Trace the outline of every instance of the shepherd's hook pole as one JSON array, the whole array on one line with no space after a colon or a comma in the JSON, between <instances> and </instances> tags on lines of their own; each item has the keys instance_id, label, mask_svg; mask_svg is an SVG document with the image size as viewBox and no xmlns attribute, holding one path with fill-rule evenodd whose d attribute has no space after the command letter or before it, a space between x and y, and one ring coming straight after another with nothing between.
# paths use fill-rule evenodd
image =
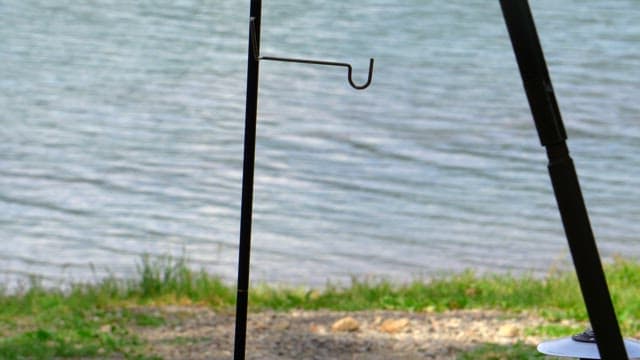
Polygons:
<instances>
[{"instance_id":1,"label":"shepherd's hook pole","mask_svg":"<svg viewBox=\"0 0 640 360\"><path fill-rule=\"evenodd\" d=\"M566 135L531 12L527 0L499 0L514 50L528 100L541 143L546 149L549 161L548 168L555 195L582 293L592 327L595 333L597 345L602 359L609 360L624 360L628 359L608 288L576 172L566 142Z\"/></svg>"},{"instance_id":2,"label":"shepherd's hook pole","mask_svg":"<svg viewBox=\"0 0 640 360\"><path fill-rule=\"evenodd\" d=\"M249 25L246 102L244 148L242 191L240 232L236 308L236 319L234 353L234 360L244 360L245 356L249 278L252 216L255 154L257 107L258 95L259 62L256 58L258 54L254 54L254 51L259 51L260 43L261 0L251 0L250 13L252 21ZM253 26L255 33L251 34Z\"/></svg>"},{"instance_id":3,"label":"shepherd's hook pole","mask_svg":"<svg viewBox=\"0 0 640 360\"><path fill-rule=\"evenodd\" d=\"M251 0L249 28L246 107L243 173L241 215L239 253L236 307L236 321L234 351L234 359L241 360L245 359L249 281L251 238L252 212L255 160L256 130L259 81L259 60L267 60L346 67L349 85L358 90L363 90L371 84L373 70L374 58L370 58L368 77L364 84L355 84L352 77L352 66L347 63L284 57L260 56L261 0Z\"/></svg>"}]
</instances>

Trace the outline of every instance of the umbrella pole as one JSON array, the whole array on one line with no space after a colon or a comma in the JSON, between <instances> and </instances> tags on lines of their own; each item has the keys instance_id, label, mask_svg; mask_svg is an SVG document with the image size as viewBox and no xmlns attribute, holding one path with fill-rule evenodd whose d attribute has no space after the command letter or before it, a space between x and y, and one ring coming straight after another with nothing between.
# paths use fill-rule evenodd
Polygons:
<instances>
[{"instance_id":1,"label":"umbrella pole","mask_svg":"<svg viewBox=\"0 0 640 360\"><path fill-rule=\"evenodd\" d=\"M609 360L617 360L628 359L611 299L594 237L580 188L577 174L566 143L566 135L531 12L527 0L500 0L503 13L536 127L542 144L546 149L549 161L548 169L582 293L591 324L596 336L597 345L602 359Z\"/></svg>"},{"instance_id":2,"label":"umbrella pole","mask_svg":"<svg viewBox=\"0 0 640 360\"><path fill-rule=\"evenodd\" d=\"M234 353L234 360L245 360L249 277L253 196L255 159L256 125L259 79L259 67L258 54L253 52L259 51L261 12L261 0L251 0L250 15L248 58L245 126L243 172L240 233L236 307L236 319Z\"/></svg>"}]
</instances>

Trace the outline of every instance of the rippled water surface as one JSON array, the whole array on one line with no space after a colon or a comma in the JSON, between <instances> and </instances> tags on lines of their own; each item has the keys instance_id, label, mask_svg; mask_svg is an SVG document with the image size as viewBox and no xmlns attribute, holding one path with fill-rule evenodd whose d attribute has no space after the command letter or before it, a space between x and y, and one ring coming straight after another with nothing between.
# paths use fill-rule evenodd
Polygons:
<instances>
[{"instance_id":1,"label":"rippled water surface","mask_svg":"<svg viewBox=\"0 0 640 360\"><path fill-rule=\"evenodd\" d=\"M263 1L262 54L353 62L356 81L363 82L369 57L377 58L373 85L362 93L349 88L343 69L264 61L261 70L252 269L253 280L316 285L357 276L383 276L403 280L467 268L494 271L541 271L567 259L568 251L547 175L544 151L539 145L497 1ZM34 273L50 279L90 280L107 274L132 275L141 253L187 255L194 267L202 267L232 282L235 277L239 223L248 14L248 1L197 0L159 1L102 0L89 3L54 0L0 0L0 271L9 283ZM531 3L602 256L640 256L640 28L640 2L564 1L539 0Z\"/></svg>"}]
</instances>

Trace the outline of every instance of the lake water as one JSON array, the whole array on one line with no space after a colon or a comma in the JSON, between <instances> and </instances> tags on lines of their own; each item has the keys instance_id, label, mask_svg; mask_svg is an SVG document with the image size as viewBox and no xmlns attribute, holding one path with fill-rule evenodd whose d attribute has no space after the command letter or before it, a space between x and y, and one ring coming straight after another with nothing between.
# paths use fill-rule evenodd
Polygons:
<instances>
[{"instance_id":1,"label":"lake water","mask_svg":"<svg viewBox=\"0 0 640 360\"><path fill-rule=\"evenodd\" d=\"M353 62L356 83L365 80L369 56L377 59L372 87L362 92L349 88L344 69L300 64L262 62L261 71L252 263L252 281L315 285L369 276L403 280L473 268L479 271L544 273L551 266L568 263L568 249L546 171L546 158L536 134L497 1L297 1L263 1L262 54ZM132 276L141 254L187 256L190 263L235 282L240 211L246 58L249 2L227 0L123 1L2 0L0 6L0 271L4 284L24 280L25 276L40 275L51 281L96 279L109 274ZM640 3L634 1L535 0L532 5L600 251L606 260L617 254L640 257Z\"/></svg>"}]
</instances>

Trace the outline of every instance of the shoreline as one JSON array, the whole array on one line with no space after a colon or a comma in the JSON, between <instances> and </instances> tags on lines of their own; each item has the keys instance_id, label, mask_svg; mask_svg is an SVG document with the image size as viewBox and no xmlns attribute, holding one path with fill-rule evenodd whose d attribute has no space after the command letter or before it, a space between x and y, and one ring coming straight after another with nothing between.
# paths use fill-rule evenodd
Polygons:
<instances>
[{"instance_id":1,"label":"shoreline","mask_svg":"<svg viewBox=\"0 0 640 360\"><path fill-rule=\"evenodd\" d=\"M439 278L402 284L380 280L359 281L354 279L348 287L332 285L320 290L263 285L252 288L249 294L248 348L256 354L255 358L374 359L378 358L486 360L494 359L535 359L535 343L541 339L569 336L584 330L588 320L574 272L550 271L546 278L493 274L475 274L472 270ZM15 294L0 288L0 359L26 359L79 358L155 360L164 359L199 359L200 354L209 354L208 358L227 359L232 348L236 289L215 276L202 271L192 271L182 259L143 257L135 279L108 278L97 283L73 284L67 289L48 289L35 281ZM640 339L640 261L618 259L604 266L623 336Z\"/></svg>"}]
</instances>

